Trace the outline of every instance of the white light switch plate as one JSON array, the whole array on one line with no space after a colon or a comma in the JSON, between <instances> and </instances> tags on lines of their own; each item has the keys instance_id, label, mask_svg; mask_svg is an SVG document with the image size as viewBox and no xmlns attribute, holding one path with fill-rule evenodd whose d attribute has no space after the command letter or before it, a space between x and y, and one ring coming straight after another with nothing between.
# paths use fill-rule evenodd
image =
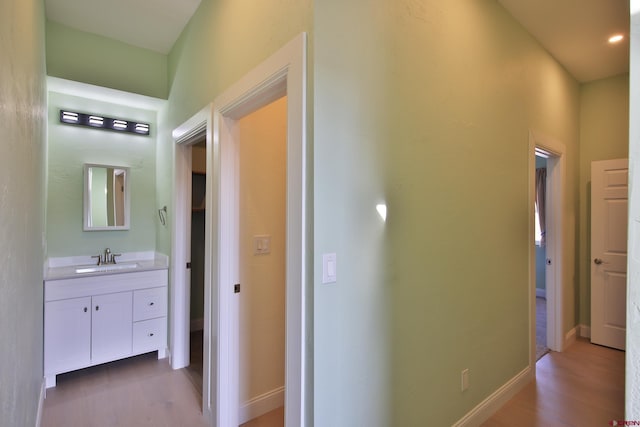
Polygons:
<instances>
[{"instance_id":1,"label":"white light switch plate","mask_svg":"<svg viewBox=\"0 0 640 427\"><path fill-rule=\"evenodd\" d=\"M323 284L334 283L337 281L337 259L335 253L329 253L327 254L323 254L323 275L322 282Z\"/></svg>"},{"instance_id":2,"label":"white light switch plate","mask_svg":"<svg viewBox=\"0 0 640 427\"><path fill-rule=\"evenodd\" d=\"M262 255L270 253L271 241L271 235L258 235L254 237L254 255Z\"/></svg>"}]
</instances>

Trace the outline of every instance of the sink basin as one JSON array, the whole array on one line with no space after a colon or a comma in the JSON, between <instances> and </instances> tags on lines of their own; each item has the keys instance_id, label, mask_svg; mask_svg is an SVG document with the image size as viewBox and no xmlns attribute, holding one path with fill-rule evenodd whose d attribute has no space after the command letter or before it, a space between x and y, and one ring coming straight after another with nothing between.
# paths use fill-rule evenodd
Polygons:
<instances>
[{"instance_id":1,"label":"sink basin","mask_svg":"<svg viewBox=\"0 0 640 427\"><path fill-rule=\"evenodd\" d=\"M75 273L80 274L86 273L105 272L117 271L138 268L139 264L134 262L135 263L110 264L103 265L87 266L79 267L75 269Z\"/></svg>"}]
</instances>

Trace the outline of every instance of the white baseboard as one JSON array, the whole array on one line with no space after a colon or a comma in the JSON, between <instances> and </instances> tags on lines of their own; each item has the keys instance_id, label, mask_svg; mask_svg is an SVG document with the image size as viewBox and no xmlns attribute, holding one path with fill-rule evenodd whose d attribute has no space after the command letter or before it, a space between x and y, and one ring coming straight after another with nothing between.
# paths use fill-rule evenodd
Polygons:
<instances>
[{"instance_id":1,"label":"white baseboard","mask_svg":"<svg viewBox=\"0 0 640 427\"><path fill-rule=\"evenodd\" d=\"M542 289L536 288L536 297L545 298L546 300L546 289Z\"/></svg>"},{"instance_id":2,"label":"white baseboard","mask_svg":"<svg viewBox=\"0 0 640 427\"><path fill-rule=\"evenodd\" d=\"M489 396L453 425L452 427L474 427L479 426L488 419L526 385L533 380L533 372L530 366L522 371Z\"/></svg>"},{"instance_id":3,"label":"white baseboard","mask_svg":"<svg viewBox=\"0 0 640 427\"><path fill-rule=\"evenodd\" d=\"M35 427L40 427L41 425L44 400L44 399L46 395L46 390L45 377L44 379L43 377L40 391L39 398Z\"/></svg>"},{"instance_id":4,"label":"white baseboard","mask_svg":"<svg viewBox=\"0 0 640 427\"><path fill-rule=\"evenodd\" d=\"M581 337L590 339L591 335L591 329L589 325L588 325L581 324L577 326L578 330L578 335Z\"/></svg>"},{"instance_id":5,"label":"white baseboard","mask_svg":"<svg viewBox=\"0 0 640 427\"><path fill-rule=\"evenodd\" d=\"M563 349L566 349L572 344L576 341L577 331L577 327L575 327L566 333L564 338Z\"/></svg>"},{"instance_id":6,"label":"white baseboard","mask_svg":"<svg viewBox=\"0 0 640 427\"><path fill-rule=\"evenodd\" d=\"M240 424L246 423L248 421L274 410L284 405L284 401L285 387L280 387L278 388L254 398L249 401L242 404L239 411L239 418Z\"/></svg>"},{"instance_id":7,"label":"white baseboard","mask_svg":"<svg viewBox=\"0 0 640 427\"><path fill-rule=\"evenodd\" d=\"M203 330L204 326L204 320L203 318L199 318L197 319L192 319L190 323L190 332Z\"/></svg>"}]
</instances>

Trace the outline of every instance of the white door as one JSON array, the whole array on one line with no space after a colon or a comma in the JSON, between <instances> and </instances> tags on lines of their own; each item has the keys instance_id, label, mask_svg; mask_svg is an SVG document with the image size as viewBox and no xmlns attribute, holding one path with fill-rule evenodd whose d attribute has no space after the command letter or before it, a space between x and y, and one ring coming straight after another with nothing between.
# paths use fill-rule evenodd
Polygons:
<instances>
[{"instance_id":1,"label":"white door","mask_svg":"<svg viewBox=\"0 0 640 427\"><path fill-rule=\"evenodd\" d=\"M592 162L591 173L592 182L591 187L591 339L593 343L625 350L626 324L627 212L628 202L628 159L602 161Z\"/></svg>"}]
</instances>

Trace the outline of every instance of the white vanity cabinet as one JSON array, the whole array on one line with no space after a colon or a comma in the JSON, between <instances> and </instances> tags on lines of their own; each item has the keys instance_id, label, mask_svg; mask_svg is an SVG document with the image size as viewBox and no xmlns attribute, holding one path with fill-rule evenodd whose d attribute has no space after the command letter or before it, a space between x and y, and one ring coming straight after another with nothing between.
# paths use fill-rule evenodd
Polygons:
<instances>
[{"instance_id":1,"label":"white vanity cabinet","mask_svg":"<svg viewBox=\"0 0 640 427\"><path fill-rule=\"evenodd\" d=\"M57 374L152 351L158 351L158 358L166 357L167 339L167 269L67 278L56 280L45 280L44 329L44 367L47 387L55 386Z\"/></svg>"}]
</instances>

